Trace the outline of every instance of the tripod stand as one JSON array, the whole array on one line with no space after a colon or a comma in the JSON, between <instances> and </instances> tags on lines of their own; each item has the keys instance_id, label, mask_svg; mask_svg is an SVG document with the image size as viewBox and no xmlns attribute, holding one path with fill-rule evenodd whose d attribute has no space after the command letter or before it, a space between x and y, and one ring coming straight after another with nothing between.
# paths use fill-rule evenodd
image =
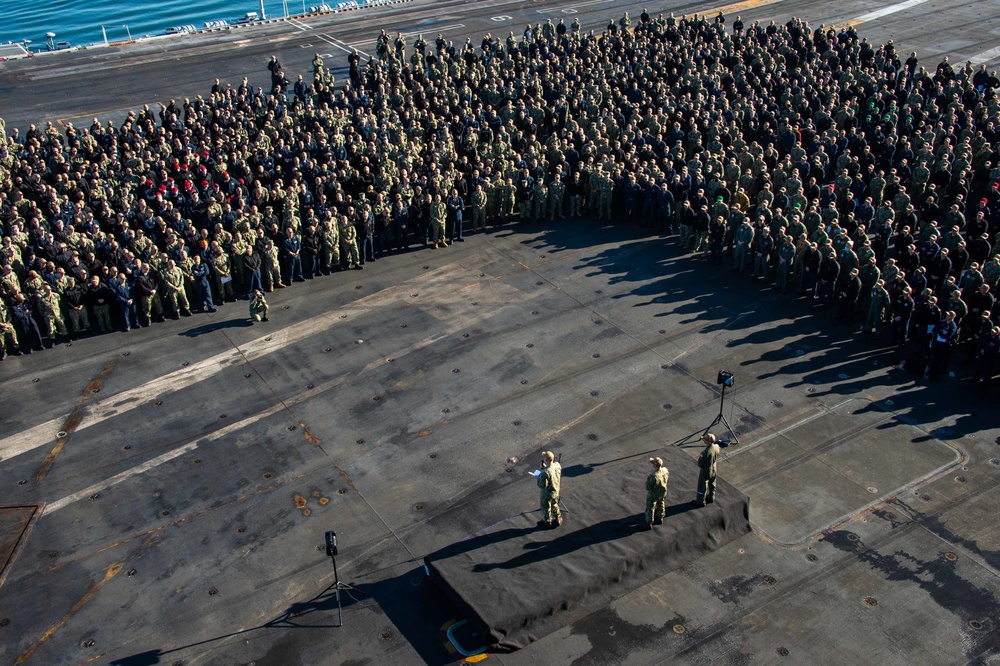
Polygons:
<instances>
[{"instance_id":1,"label":"tripod stand","mask_svg":"<svg viewBox=\"0 0 1000 666\"><path fill-rule=\"evenodd\" d=\"M727 386L724 381L722 384L722 391L720 399L720 406L719 413L712 422L705 430L703 435L708 434L711 429L721 423L724 424L731 434L733 443L740 444L736 433L724 415L723 411L724 407L725 393Z\"/></svg>"},{"instance_id":2,"label":"tripod stand","mask_svg":"<svg viewBox=\"0 0 1000 666\"><path fill-rule=\"evenodd\" d=\"M335 580L332 587L334 586L338 609L338 622L337 627L342 627L343 625L341 598L340 594L342 590L355 590L350 584L342 583L339 578L335 554L330 555L333 566L335 576Z\"/></svg>"},{"instance_id":3,"label":"tripod stand","mask_svg":"<svg viewBox=\"0 0 1000 666\"><path fill-rule=\"evenodd\" d=\"M331 559L334 571L335 580L331 588L334 586L338 609L338 622L337 627L343 627L343 622L341 596L341 590L354 590L352 586L340 582L336 559L338 552L336 533L335 531L327 531L325 536L326 540L326 553Z\"/></svg>"}]
</instances>

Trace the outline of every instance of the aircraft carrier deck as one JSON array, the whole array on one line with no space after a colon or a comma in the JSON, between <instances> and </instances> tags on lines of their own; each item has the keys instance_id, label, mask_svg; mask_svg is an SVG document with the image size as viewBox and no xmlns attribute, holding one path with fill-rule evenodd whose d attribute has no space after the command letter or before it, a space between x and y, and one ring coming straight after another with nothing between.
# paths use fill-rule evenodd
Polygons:
<instances>
[{"instance_id":1,"label":"aircraft carrier deck","mask_svg":"<svg viewBox=\"0 0 1000 666\"><path fill-rule=\"evenodd\" d=\"M0 664L438 664L485 659L499 664L994 663L1000 658L1000 428L996 395L975 389L964 360L940 383L922 383L898 368L894 351L834 323L832 313L738 279L638 229L589 222L504 228L441 251L416 251L271 294L271 322L249 326L242 302L207 315L84 340L0 364L0 540L6 565L0 580ZM492 522L538 507L532 470L541 450L552 449L577 470L563 484L586 484L588 471L677 446L695 461L698 435L720 410L716 374L723 367L737 374L724 408L741 441L724 451L719 475L750 498L751 532L514 653L463 657L446 637L460 616L426 576L421 559ZM617 2L416 2L0 63L0 114L10 127L119 117L142 104L206 94L215 78L266 85L266 58L277 52L289 74L305 73L315 52L342 66L351 48L370 53L379 28L459 41L560 16L598 30L623 12L716 13L720 4ZM893 38L900 52L918 51L923 62L999 62L1000 2L943 0L873 1L753 0L726 8L746 21L803 17L813 25L852 23L874 43ZM339 533L339 577L346 584L342 628L330 589L334 573L323 551L324 531ZM667 504L687 503L692 488L672 486ZM465 649L483 637L461 635Z\"/></svg>"}]
</instances>

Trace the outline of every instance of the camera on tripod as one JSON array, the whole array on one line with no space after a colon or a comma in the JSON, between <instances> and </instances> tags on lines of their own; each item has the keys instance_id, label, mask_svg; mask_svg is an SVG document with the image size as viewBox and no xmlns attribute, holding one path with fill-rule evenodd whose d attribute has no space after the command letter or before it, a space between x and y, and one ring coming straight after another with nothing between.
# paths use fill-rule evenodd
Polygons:
<instances>
[{"instance_id":1,"label":"camera on tripod","mask_svg":"<svg viewBox=\"0 0 1000 666\"><path fill-rule=\"evenodd\" d=\"M717 384L725 387L732 388L735 382L735 378L732 372L725 370L719 370L717 377Z\"/></svg>"}]
</instances>

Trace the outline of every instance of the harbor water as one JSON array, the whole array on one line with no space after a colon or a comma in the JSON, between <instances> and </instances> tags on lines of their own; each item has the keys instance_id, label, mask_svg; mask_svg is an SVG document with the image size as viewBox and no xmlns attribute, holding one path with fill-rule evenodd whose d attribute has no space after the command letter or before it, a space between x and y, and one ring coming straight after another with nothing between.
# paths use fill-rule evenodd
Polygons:
<instances>
[{"instance_id":1,"label":"harbor water","mask_svg":"<svg viewBox=\"0 0 1000 666\"><path fill-rule=\"evenodd\" d=\"M134 0L127 2L120 0L37 0L33 2L6 0L0 0L0 43L30 41L29 48L34 51L45 46L47 31L56 33L55 42L69 42L73 47L104 42L103 25L110 43L150 35L163 35L168 28L189 25L201 29L207 21L222 21L233 22L249 12L260 12L261 6L260 0ZM322 4L322 0L265 0L264 9L268 18L305 13L310 7Z\"/></svg>"}]
</instances>

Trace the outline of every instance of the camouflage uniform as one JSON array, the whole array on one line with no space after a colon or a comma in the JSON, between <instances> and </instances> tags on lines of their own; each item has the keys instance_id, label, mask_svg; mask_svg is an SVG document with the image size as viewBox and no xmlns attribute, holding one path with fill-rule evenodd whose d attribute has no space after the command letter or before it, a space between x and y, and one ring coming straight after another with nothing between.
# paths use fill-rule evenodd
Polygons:
<instances>
[{"instance_id":1,"label":"camouflage uniform","mask_svg":"<svg viewBox=\"0 0 1000 666\"><path fill-rule=\"evenodd\" d=\"M872 291L864 332L867 333L871 332L874 327L878 333L878 328L884 323L885 315L890 303L890 297L881 280L875 285Z\"/></svg>"},{"instance_id":2,"label":"camouflage uniform","mask_svg":"<svg viewBox=\"0 0 1000 666\"><path fill-rule=\"evenodd\" d=\"M514 214L516 195L516 189L512 181L509 180L499 185L500 192L499 195L499 223L503 224L508 222L513 218Z\"/></svg>"},{"instance_id":3,"label":"camouflage uniform","mask_svg":"<svg viewBox=\"0 0 1000 666\"><path fill-rule=\"evenodd\" d=\"M193 261L189 256L183 255L175 262L177 267L181 269L184 277L184 287L186 296L190 302L193 298L195 294L195 288L193 270Z\"/></svg>"},{"instance_id":4,"label":"camouflage uniform","mask_svg":"<svg viewBox=\"0 0 1000 666\"><path fill-rule=\"evenodd\" d=\"M231 244L230 256L231 258L231 270L230 274L233 279L233 285L239 287L239 293L245 293L244 276L245 272L244 263L245 252L248 245L246 241L241 239L239 240L234 239Z\"/></svg>"},{"instance_id":5,"label":"camouflage uniform","mask_svg":"<svg viewBox=\"0 0 1000 666\"><path fill-rule=\"evenodd\" d=\"M63 319L61 308L61 299L58 293L50 290L43 290L38 297L38 307L44 323L46 335L51 339L55 339L56 333L68 338L68 331Z\"/></svg>"},{"instance_id":6,"label":"camouflage uniform","mask_svg":"<svg viewBox=\"0 0 1000 666\"><path fill-rule=\"evenodd\" d=\"M981 270L985 283L991 285L991 288L996 288L1000 282L1000 261L992 258L984 264Z\"/></svg>"},{"instance_id":7,"label":"camouflage uniform","mask_svg":"<svg viewBox=\"0 0 1000 666\"><path fill-rule=\"evenodd\" d=\"M879 269L874 262L870 261L864 264L859 270L859 278L861 282L861 294L859 300L859 309L867 314L875 285L881 277Z\"/></svg>"},{"instance_id":8,"label":"camouflage uniform","mask_svg":"<svg viewBox=\"0 0 1000 666\"><path fill-rule=\"evenodd\" d=\"M647 525L662 524L665 512L665 498L667 493L669 473L661 458L650 459L656 468L647 478L646 483L647 496L645 513Z\"/></svg>"},{"instance_id":9,"label":"camouflage uniform","mask_svg":"<svg viewBox=\"0 0 1000 666\"><path fill-rule=\"evenodd\" d=\"M164 286L164 294L168 303L176 316L183 312L189 312L190 308L188 299L185 292L185 275L181 268L176 266L168 267L164 274L163 284Z\"/></svg>"},{"instance_id":10,"label":"camouflage uniform","mask_svg":"<svg viewBox=\"0 0 1000 666\"><path fill-rule=\"evenodd\" d=\"M494 226L499 223L498 216L500 205L501 188L502 186L498 179L489 184L487 191L487 223Z\"/></svg>"},{"instance_id":11,"label":"camouflage uniform","mask_svg":"<svg viewBox=\"0 0 1000 666\"><path fill-rule=\"evenodd\" d=\"M582 183L578 182L576 192L569 197L569 212L570 216L576 218L582 216Z\"/></svg>"},{"instance_id":12,"label":"camouflage uniform","mask_svg":"<svg viewBox=\"0 0 1000 666\"><path fill-rule=\"evenodd\" d=\"M714 435L709 434L702 437L707 445L698 458L699 474L696 498L696 504L703 506L714 502L716 491L717 460L721 450L715 439Z\"/></svg>"},{"instance_id":13,"label":"camouflage uniform","mask_svg":"<svg viewBox=\"0 0 1000 666\"><path fill-rule=\"evenodd\" d=\"M358 246L356 241L357 237L357 231L355 226L348 221L345 217L339 227L339 235L340 249L342 256L347 258L350 268L354 268L361 265Z\"/></svg>"},{"instance_id":14,"label":"camouflage uniform","mask_svg":"<svg viewBox=\"0 0 1000 666\"><path fill-rule=\"evenodd\" d=\"M485 227L486 216L485 213L487 200L487 196L485 192L482 188L478 188L473 193L471 198L472 208L472 223L473 231L478 231Z\"/></svg>"},{"instance_id":15,"label":"camouflage uniform","mask_svg":"<svg viewBox=\"0 0 1000 666\"><path fill-rule=\"evenodd\" d=\"M23 288L23 293L27 296L32 298L39 296L45 283L41 277L35 275L34 277L30 276L24 281Z\"/></svg>"},{"instance_id":16,"label":"camouflage uniform","mask_svg":"<svg viewBox=\"0 0 1000 666\"><path fill-rule=\"evenodd\" d=\"M447 211L445 203L441 201L439 197L430 206L430 240L436 249L442 245L447 247L448 243L445 238L445 229L447 218Z\"/></svg>"},{"instance_id":17,"label":"camouflage uniform","mask_svg":"<svg viewBox=\"0 0 1000 666\"><path fill-rule=\"evenodd\" d=\"M16 294L21 292L21 283L16 273L13 269L10 272L0 276L0 294L4 297L9 298Z\"/></svg>"},{"instance_id":18,"label":"camouflage uniform","mask_svg":"<svg viewBox=\"0 0 1000 666\"><path fill-rule=\"evenodd\" d=\"M603 214L604 218L610 220L613 213L614 181L610 174L604 173L599 183L599 198L598 207L599 213Z\"/></svg>"},{"instance_id":19,"label":"camouflage uniform","mask_svg":"<svg viewBox=\"0 0 1000 666\"><path fill-rule=\"evenodd\" d=\"M532 221L539 221L544 218L545 210L545 206L547 199L547 188L541 180L537 180L534 186L532 194Z\"/></svg>"},{"instance_id":20,"label":"camouflage uniform","mask_svg":"<svg viewBox=\"0 0 1000 666\"><path fill-rule=\"evenodd\" d=\"M267 321L268 305L262 293L255 290L255 292L251 297L249 304L249 313L252 321L256 322L263 321Z\"/></svg>"},{"instance_id":21,"label":"camouflage uniform","mask_svg":"<svg viewBox=\"0 0 1000 666\"><path fill-rule=\"evenodd\" d=\"M212 258L211 264L215 274L216 280L216 284L220 301L230 300L235 298L233 287L231 269L231 263L228 255L225 251L221 251Z\"/></svg>"},{"instance_id":22,"label":"camouflage uniform","mask_svg":"<svg viewBox=\"0 0 1000 666\"><path fill-rule=\"evenodd\" d=\"M786 236L778 251L777 280L778 288L785 292L789 287L789 279L796 251L795 247L791 240L791 237Z\"/></svg>"},{"instance_id":23,"label":"camouflage uniform","mask_svg":"<svg viewBox=\"0 0 1000 666\"><path fill-rule=\"evenodd\" d=\"M18 343L16 334L16 330L11 320L11 315L8 305L4 299L0 299L0 358L6 357L7 353L18 350Z\"/></svg>"},{"instance_id":24,"label":"camouflage uniform","mask_svg":"<svg viewBox=\"0 0 1000 666\"><path fill-rule=\"evenodd\" d=\"M733 270L739 272L744 270L755 233L753 227L745 220L737 230L735 236L736 243L734 247L733 258Z\"/></svg>"},{"instance_id":25,"label":"camouflage uniform","mask_svg":"<svg viewBox=\"0 0 1000 666\"><path fill-rule=\"evenodd\" d=\"M540 490L540 504L543 521L550 524L561 522L561 514L559 506L561 475L561 464L553 460L543 469L537 480L537 484Z\"/></svg>"},{"instance_id":26,"label":"camouflage uniform","mask_svg":"<svg viewBox=\"0 0 1000 666\"><path fill-rule=\"evenodd\" d=\"M561 179L557 177L549 186L548 191L548 219L551 220L564 218L564 209L563 209L565 190L565 184L562 183Z\"/></svg>"},{"instance_id":27,"label":"camouflage uniform","mask_svg":"<svg viewBox=\"0 0 1000 666\"><path fill-rule=\"evenodd\" d=\"M520 222L523 223L530 221L531 205L532 188L529 187L530 182L527 177L523 177L520 182L521 186L518 204Z\"/></svg>"},{"instance_id":28,"label":"camouflage uniform","mask_svg":"<svg viewBox=\"0 0 1000 666\"><path fill-rule=\"evenodd\" d=\"M334 268L339 269L340 263L339 238L339 232L336 224L328 220L323 223L321 238L321 268L324 273L330 273Z\"/></svg>"},{"instance_id":29,"label":"camouflage uniform","mask_svg":"<svg viewBox=\"0 0 1000 666\"><path fill-rule=\"evenodd\" d=\"M281 287L285 286L281 280L280 269L280 260L278 247L271 242L267 242L262 258L262 281L268 291L273 291L276 286Z\"/></svg>"}]
</instances>

